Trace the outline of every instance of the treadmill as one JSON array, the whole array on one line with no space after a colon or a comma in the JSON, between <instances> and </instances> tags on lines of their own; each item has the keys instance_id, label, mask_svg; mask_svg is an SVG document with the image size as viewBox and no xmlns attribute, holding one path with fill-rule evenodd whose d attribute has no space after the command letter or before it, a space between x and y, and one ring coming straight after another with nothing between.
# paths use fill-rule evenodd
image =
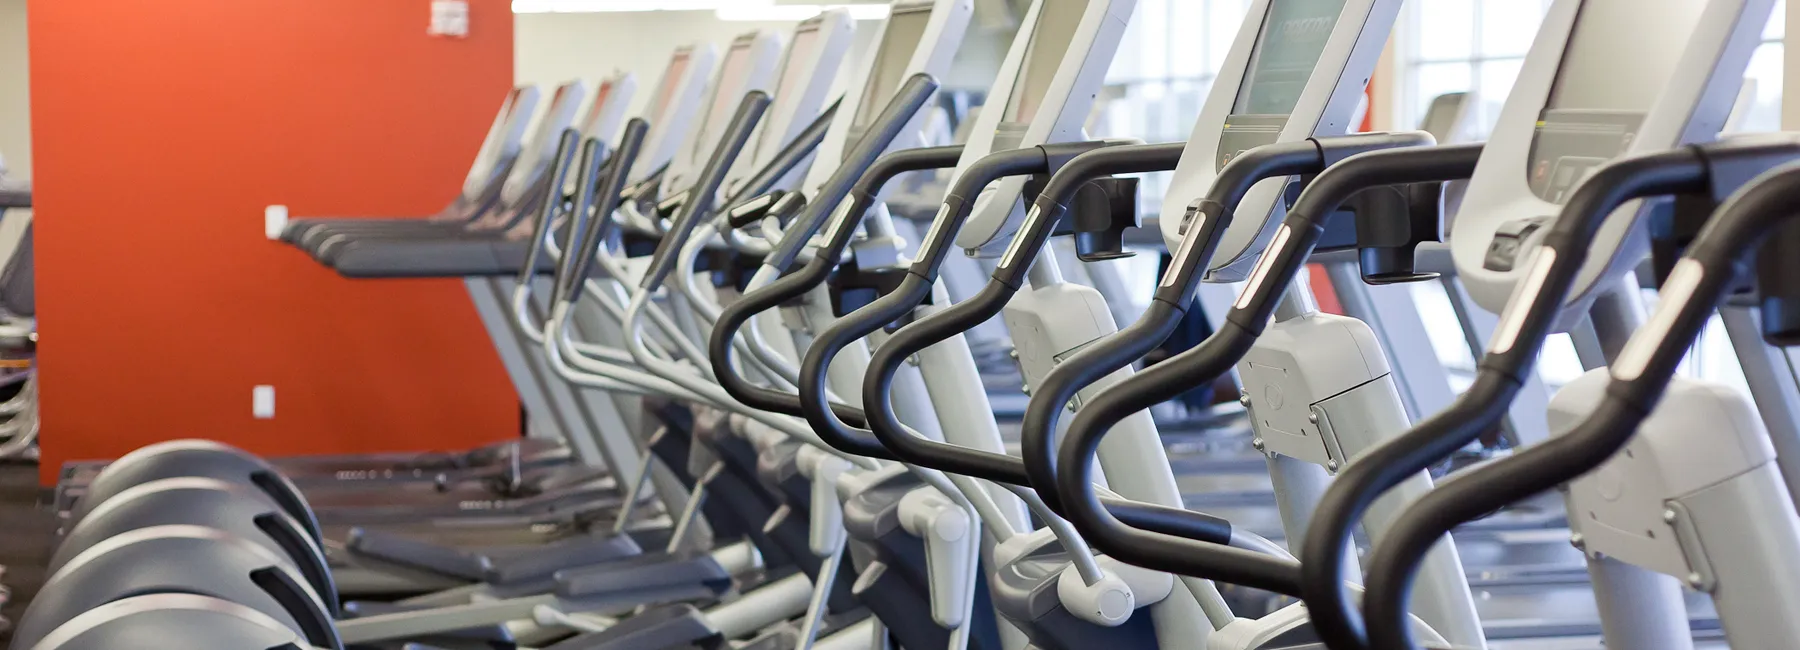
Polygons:
<instances>
[{"instance_id":1,"label":"treadmill","mask_svg":"<svg viewBox=\"0 0 1800 650\"><path fill-rule=\"evenodd\" d=\"M614 485L602 463L576 463L577 455L564 440L525 438L454 453L310 456L278 460L276 466L304 489L322 521L331 524L359 524L452 517L471 512L529 514L608 506ZM537 137L521 157L507 152L520 149L508 143L523 124L535 90L511 93L469 178L486 181L466 183L465 190L440 216L472 204L470 194L496 196L484 213L526 214L524 209L544 196L544 164L555 149L545 145L569 126L582 94L579 83L560 86L545 117L539 121ZM59 508L65 510L81 495L85 484L105 463L66 464L56 497ZM604 117L621 115L630 92L608 92L590 112L585 125L604 129ZM301 219L283 231L290 239L300 241L332 231L329 223ZM373 220L356 220L354 227L387 233ZM509 170L503 185L491 171ZM382 220L420 225L433 220ZM383 483L385 491L368 490L369 483ZM472 225L489 217L477 216Z\"/></svg>"}]
</instances>

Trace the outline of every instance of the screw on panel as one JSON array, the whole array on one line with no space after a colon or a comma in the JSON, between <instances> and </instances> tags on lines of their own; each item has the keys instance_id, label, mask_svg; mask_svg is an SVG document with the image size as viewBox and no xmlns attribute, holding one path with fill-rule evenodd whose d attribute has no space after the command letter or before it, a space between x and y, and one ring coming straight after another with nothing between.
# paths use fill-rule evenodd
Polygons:
<instances>
[{"instance_id":1,"label":"screw on panel","mask_svg":"<svg viewBox=\"0 0 1800 650\"><path fill-rule=\"evenodd\" d=\"M1250 396L1246 393L1241 395L1239 399L1240 404L1246 407L1250 405L1251 401Z\"/></svg>"},{"instance_id":2,"label":"screw on panel","mask_svg":"<svg viewBox=\"0 0 1800 650\"><path fill-rule=\"evenodd\" d=\"M1586 543L1584 536L1580 533L1573 533L1570 537L1570 542L1573 547L1580 550L1585 550Z\"/></svg>"},{"instance_id":3,"label":"screw on panel","mask_svg":"<svg viewBox=\"0 0 1800 650\"><path fill-rule=\"evenodd\" d=\"M1256 450L1261 451L1265 449L1265 443L1263 439L1259 437L1252 439L1252 445Z\"/></svg>"},{"instance_id":4,"label":"screw on panel","mask_svg":"<svg viewBox=\"0 0 1800 650\"><path fill-rule=\"evenodd\" d=\"M1316 424L1319 422L1319 417L1317 413L1309 413L1308 418L1309 422Z\"/></svg>"},{"instance_id":5,"label":"screw on panel","mask_svg":"<svg viewBox=\"0 0 1800 650\"><path fill-rule=\"evenodd\" d=\"M1338 470L1340 466L1338 461L1334 459L1335 460L1330 460L1326 463L1326 467L1329 471L1334 472Z\"/></svg>"},{"instance_id":6,"label":"screw on panel","mask_svg":"<svg viewBox=\"0 0 1800 650\"><path fill-rule=\"evenodd\" d=\"M1665 509L1662 514L1662 518L1665 523L1674 524L1678 518L1678 515L1674 509Z\"/></svg>"},{"instance_id":7,"label":"screw on panel","mask_svg":"<svg viewBox=\"0 0 1800 650\"><path fill-rule=\"evenodd\" d=\"M1690 587L1696 590L1704 591L1705 584L1703 578L1699 572L1690 572L1687 576L1687 582Z\"/></svg>"}]
</instances>

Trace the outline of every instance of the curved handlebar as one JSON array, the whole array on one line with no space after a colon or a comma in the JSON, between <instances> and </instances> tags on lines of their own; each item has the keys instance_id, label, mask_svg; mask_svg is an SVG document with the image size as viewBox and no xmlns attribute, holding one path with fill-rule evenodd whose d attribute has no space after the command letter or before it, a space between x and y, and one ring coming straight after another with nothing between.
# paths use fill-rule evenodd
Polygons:
<instances>
[{"instance_id":1,"label":"curved handlebar","mask_svg":"<svg viewBox=\"0 0 1800 650\"><path fill-rule=\"evenodd\" d=\"M1634 333L1623 349L1642 353L1621 353L1599 406L1570 432L1551 438L1507 458L1472 469L1414 502L1379 544L1370 558L1370 579L1363 603L1370 643L1375 647L1416 647L1405 632L1387 624L1397 611L1402 618L1419 561L1437 539L1461 522L1470 521L1514 501L1573 480L1610 459L1630 438L1660 399L1683 356L1733 282L1749 271L1751 256L1743 254L1781 222L1794 216L1793 206L1800 200L1800 164L1790 163L1763 174L1733 194L1715 213L1676 268L1683 269L1680 281L1672 277L1655 321L1667 327L1644 327ZM1714 167L1735 148L1728 144L1704 147L1708 167ZM1539 294L1540 299L1554 306L1551 294ZM1715 196L1720 178L1712 175ZM1787 144L1788 158L1796 152ZM1607 214L1592 215L1597 222Z\"/></svg>"},{"instance_id":2,"label":"curved handlebar","mask_svg":"<svg viewBox=\"0 0 1800 650\"><path fill-rule=\"evenodd\" d=\"M816 195L792 221L780 243L764 258L763 267L751 282L751 290L722 311L709 337L708 350L716 378L727 393L749 407L790 415L800 415L798 396L755 386L738 375L731 361L732 343L743 324L756 315L802 294L818 282L801 286L800 280L782 284L784 288L759 287L758 279L786 273L810 239L847 195L853 200L845 220L859 220L874 203L878 191L892 176L864 180L867 174L940 86L932 76L921 73L910 77L889 102ZM852 222L843 229L843 241L828 255L817 255L804 273L818 273L819 281L828 273L855 230ZM909 155L894 159L891 164L922 164L948 148L934 148L932 154ZM861 194L852 194L860 186L874 189ZM788 296L789 287L801 287ZM912 168L897 168L894 175ZM956 155L960 157L961 147L956 147Z\"/></svg>"},{"instance_id":3,"label":"curved handlebar","mask_svg":"<svg viewBox=\"0 0 1800 650\"><path fill-rule=\"evenodd\" d=\"M1073 158L1053 176L1035 200L1025 222L987 284L972 298L900 328L873 352L863 384L863 404L871 432L903 461L949 472L1020 485L1029 485L1029 477L1020 458L927 439L909 433L895 415L889 393L896 374L907 358L931 346L962 333L996 316L1024 283L1034 255L1045 245L1078 190L1091 180L1112 175L1172 169L1185 149L1185 143L1149 145L1130 145L1101 148Z\"/></svg>"},{"instance_id":4,"label":"curved handlebar","mask_svg":"<svg viewBox=\"0 0 1800 650\"><path fill-rule=\"evenodd\" d=\"M816 336L804 356L797 385L802 413L822 440L842 452L892 460L894 454L866 431L855 428L833 412L825 391L826 370L840 350L902 316L929 296L940 263L951 246L955 235L972 211L975 196L990 183L1002 177L1043 171L1049 162L1040 147L992 153L967 167L952 186L936 219L920 245L919 254L896 289L838 320Z\"/></svg>"},{"instance_id":5,"label":"curved handlebar","mask_svg":"<svg viewBox=\"0 0 1800 650\"><path fill-rule=\"evenodd\" d=\"M1300 550L1304 597L1320 635L1341 648L1369 648L1361 618L1339 578L1345 559L1343 551L1354 526L1373 501L1390 488L1496 426L1532 367L1565 297L1588 254L1587 244L1606 216L1626 201L1647 196L1692 191L1704 186L1703 159L1693 148L1686 148L1617 161L1600 168L1577 188L1528 268L1524 292L1512 300L1479 364L1473 385L1447 408L1350 463L1329 486L1317 507ZM1243 328L1241 321L1233 320L1227 327Z\"/></svg>"},{"instance_id":6,"label":"curved handlebar","mask_svg":"<svg viewBox=\"0 0 1800 650\"><path fill-rule=\"evenodd\" d=\"M1299 270L1323 231L1324 222L1346 198L1368 187L1395 183L1445 180L1468 175L1479 156L1480 145L1429 148L1408 148L1359 154L1323 170L1293 207L1254 271L1248 286L1230 314L1221 330L1192 349L1159 363L1095 396L1074 418L1059 451L1060 481L1055 487L1063 500L1067 516L1097 548L1127 562L1193 576L1236 581L1243 577L1257 581L1249 585L1290 594L1298 590L1299 568L1263 557L1249 563L1218 545L1132 528L1103 511L1091 488L1091 458L1112 425L1142 408L1177 394L1198 381L1209 381L1224 373L1250 348L1292 275ZM1253 330L1236 326L1244 317L1260 324ZM1239 575L1216 573L1222 569Z\"/></svg>"},{"instance_id":7,"label":"curved handlebar","mask_svg":"<svg viewBox=\"0 0 1800 650\"><path fill-rule=\"evenodd\" d=\"M1184 216L1186 234L1145 313L1132 324L1090 344L1053 367L1034 387L1021 422L1022 460L1034 486L1050 508L1061 511L1055 467L1055 431L1065 406L1082 388L1148 354L1170 336L1188 307L1203 271L1232 220L1235 207L1256 183L1268 178L1316 172L1327 163L1316 140L1265 145L1244 152L1221 169L1207 196Z\"/></svg>"},{"instance_id":8,"label":"curved handlebar","mask_svg":"<svg viewBox=\"0 0 1800 650\"><path fill-rule=\"evenodd\" d=\"M756 386L739 375L732 361L733 351L732 342L743 325L759 314L796 298L824 282L851 241L859 219L873 207L882 186L903 172L953 167L964 148L959 145L906 150L886 155L872 164L849 193L849 206L829 233L825 243L801 269L764 286L752 289L722 310L708 340L709 359L719 383L735 399L754 408L796 416L802 413L798 395ZM793 255L778 251L765 259L764 270L771 273L792 263ZM810 240L811 231L791 227L782 242ZM825 204L821 201L816 201L808 209ZM818 228L818 219L813 219L813 229ZM795 220L799 224L807 220L803 217Z\"/></svg>"}]
</instances>

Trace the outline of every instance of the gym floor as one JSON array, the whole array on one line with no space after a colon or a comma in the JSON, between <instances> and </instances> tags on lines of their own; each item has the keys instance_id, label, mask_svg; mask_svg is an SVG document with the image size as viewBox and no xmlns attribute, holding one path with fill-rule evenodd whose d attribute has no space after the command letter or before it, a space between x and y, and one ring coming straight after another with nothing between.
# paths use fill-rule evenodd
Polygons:
<instances>
[{"instance_id":1,"label":"gym floor","mask_svg":"<svg viewBox=\"0 0 1800 650\"><path fill-rule=\"evenodd\" d=\"M48 563L54 524L54 515L39 506L42 492L37 481L37 466L30 464L0 463L0 566L6 567L4 575L0 575L0 584L8 585L13 591L11 601L0 607L0 617L16 621L43 581L42 568ZM10 630L0 630L0 648L10 644Z\"/></svg>"}]
</instances>

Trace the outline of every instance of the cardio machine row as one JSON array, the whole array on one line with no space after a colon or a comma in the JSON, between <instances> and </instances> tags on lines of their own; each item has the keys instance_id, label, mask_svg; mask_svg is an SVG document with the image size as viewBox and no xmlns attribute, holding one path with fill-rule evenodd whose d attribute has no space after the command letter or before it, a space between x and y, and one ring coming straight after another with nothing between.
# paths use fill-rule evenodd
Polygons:
<instances>
[{"instance_id":1,"label":"cardio machine row","mask_svg":"<svg viewBox=\"0 0 1800 650\"><path fill-rule=\"evenodd\" d=\"M678 50L645 117L542 132L514 163L478 164L465 191L511 166L493 197L460 199L433 223L295 219L280 236L351 277L464 277L477 304L495 308L494 343L517 350L521 400L537 400L559 439L433 459L310 459L325 477L208 442L169 442L84 471L50 582L20 625L21 648L119 647L130 638L178 639L189 647L377 647L411 641L441 647L1351 648L1614 647L1791 647L1800 526L1780 455L1789 428L1762 406L1774 399L1674 375L1713 310L1748 313L1766 350L1795 341L1792 262L1770 251L1788 242L1800 138L1719 138L1769 1L1643 2L1561 0L1551 6L1488 144L1440 144L1430 131L1343 134L1399 2L1253 3L1188 142L1168 144L1083 139L1080 126L1133 8L1131 1L1035 2L964 144L925 147L918 126L970 18L967 1L898 2L854 91L830 108L786 79L820 78L841 13L800 25L779 64L757 65L761 36L737 38L711 83L707 47ZM1438 280L1472 308L1495 312L1470 389L1436 406L1409 388L1431 369L1395 364L1387 326L1318 311L1302 269L1316 258L1363 286ZM373 475L430 499L461 503L457 490L556 490L555 471L586 471L599 486L568 504L394 522L310 506ZM1136 217L1131 173L1174 171L1158 224L1171 259L1140 310L1105 277ZM1201 451L1176 447L1147 409L1233 373L1243 388L1247 454L1233 455L1232 432L1206 431ZM1549 334L1585 323L1604 344L1592 372L1533 404L1534 363ZM1017 422L999 422L974 332L1000 316L1028 396ZM917 244L884 204L902 174L939 171L949 184ZM1432 468L1498 430L1517 448L1433 486ZM1202 310L1215 333L1140 370L1135 366ZM1653 314L1636 313L1633 273L1647 259L1661 294ZM988 278L971 282L958 251L999 253ZM348 575L382 588L383 601L345 601ZM1244 455L1262 475L1251 490L1204 491L1245 478ZM527 167L526 189L506 199L511 173ZM1631 44L1606 40L1631 24Z\"/></svg>"}]
</instances>

